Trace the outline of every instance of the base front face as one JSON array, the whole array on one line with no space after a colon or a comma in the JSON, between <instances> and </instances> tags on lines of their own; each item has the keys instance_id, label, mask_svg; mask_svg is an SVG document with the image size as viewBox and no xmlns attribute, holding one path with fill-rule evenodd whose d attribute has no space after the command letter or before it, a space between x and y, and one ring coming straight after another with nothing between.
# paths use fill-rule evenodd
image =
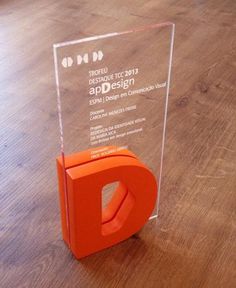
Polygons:
<instances>
[{"instance_id":1,"label":"base front face","mask_svg":"<svg viewBox=\"0 0 236 288\"><path fill-rule=\"evenodd\" d=\"M60 185L60 199L68 197L68 211L66 211L65 201L61 200L61 211L65 213L62 217L63 237L76 257L80 258L114 245L128 238L141 229L151 214L154 208L157 195L157 184L155 178L147 167L143 164L131 153L128 152L123 155L113 155L82 164L80 160L76 166L66 169L66 191ZM102 189L106 184L119 181L119 185L113 195L112 199L105 209L102 209ZM58 160L59 173L64 172L60 167L60 160ZM74 158L79 160L79 154L75 154ZM59 175L59 179L63 178L63 175ZM82 152L81 159L83 158L84 152ZM69 223L67 228L65 223Z\"/></svg>"}]
</instances>

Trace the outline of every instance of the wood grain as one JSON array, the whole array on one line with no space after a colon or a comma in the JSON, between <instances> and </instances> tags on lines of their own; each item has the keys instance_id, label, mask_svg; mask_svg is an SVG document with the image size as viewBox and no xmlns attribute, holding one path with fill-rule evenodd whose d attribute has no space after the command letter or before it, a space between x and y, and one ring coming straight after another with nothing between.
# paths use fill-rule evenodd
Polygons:
<instances>
[{"instance_id":1,"label":"wood grain","mask_svg":"<svg viewBox=\"0 0 236 288\"><path fill-rule=\"evenodd\" d=\"M53 0L31 1L27 0L11 1L2 0L0 4L0 119L1 123L0 130L0 265L1 287L187 287L236 287L236 231L235 227L236 195L236 91L235 84L236 57L235 53L236 43L236 4L235 0L179 1L168 0L108 1L57 1ZM52 43L127 29L166 20L176 22L176 36L172 84L168 118L168 124L160 212L157 226L150 221L138 235L112 248L79 261L75 260L61 239L55 160L59 150L59 137L53 69Z\"/></svg>"}]
</instances>

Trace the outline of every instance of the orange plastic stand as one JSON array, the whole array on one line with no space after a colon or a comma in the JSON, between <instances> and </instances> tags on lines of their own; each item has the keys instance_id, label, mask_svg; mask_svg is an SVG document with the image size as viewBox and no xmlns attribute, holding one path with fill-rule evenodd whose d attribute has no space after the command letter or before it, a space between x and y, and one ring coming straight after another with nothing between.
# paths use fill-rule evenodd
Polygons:
<instances>
[{"instance_id":1,"label":"orange plastic stand","mask_svg":"<svg viewBox=\"0 0 236 288\"><path fill-rule=\"evenodd\" d=\"M96 149L91 149L72 155L66 156L63 163L62 157L57 158L57 165L58 173L63 239L68 245L73 253L78 259L116 244L128 238L140 230L150 216L154 208L157 195L157 184L154 176L146 166L138 160L134 154L127 150L112 153L96 159L91 159L91 153ZM102 188L107 184L118 181L120 183L107 207L102 210ZM102 147L105 149L110 150L115 147Z\"/></svg>"}]
</instances>

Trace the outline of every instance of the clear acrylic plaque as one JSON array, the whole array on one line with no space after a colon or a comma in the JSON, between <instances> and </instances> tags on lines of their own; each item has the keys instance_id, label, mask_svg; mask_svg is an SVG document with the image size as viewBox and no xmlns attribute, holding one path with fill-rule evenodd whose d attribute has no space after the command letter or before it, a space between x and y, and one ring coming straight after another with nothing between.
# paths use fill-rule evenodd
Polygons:
<instances>
[{"instance_id":1,"label":"clear acrylic plaque","mask_svg":"<svg viewBox=\"0 0 236 288\"><path fill-rule=\"evenodd\" d=\"M174 24L168 22L123 32L90 37L78 40L54 44L53 48L54 54L56 84L61 141L61 151L63 160L68 155L92 148L91 160L112 153L114 149L120 151L127 149L134 153L152 172L155 176L158 184L158 196L156 206L150 218L155 218L158 213L166 127L168 100L170 86L171 66L173 52L174 32ZM117 148L108 149L103 146L112 146Z\"/></svg>"}]
</instances>

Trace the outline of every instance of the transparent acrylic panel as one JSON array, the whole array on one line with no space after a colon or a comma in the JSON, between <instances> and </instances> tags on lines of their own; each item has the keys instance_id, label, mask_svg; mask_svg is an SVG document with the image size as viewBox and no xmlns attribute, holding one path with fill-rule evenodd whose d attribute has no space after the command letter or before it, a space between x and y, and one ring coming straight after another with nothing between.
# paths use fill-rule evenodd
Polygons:
<instances>
[{"instance_id":1,"label":"transparent acrylic panel","mask_svg":"<svg viewBox=\"0 0 236 288\"><path fill-rule=\"evenodd\" d=\"M98 36L67 42L54 44L54 55L58 102L58 107L61 137L61 150L63 157L74 153L96 147L96 152L91 153L91 159L113 152L103 148L105 146L115 146L117 150L121 151L126 148L133 152L153 173L158 181L159 189L157 203L151 218L156 218L158 211L158 206L160 195L160 188L166 124L167 109L169 89L174 36L174 23L163 23L128 31Z\"/></svg>"}]
</instances>

